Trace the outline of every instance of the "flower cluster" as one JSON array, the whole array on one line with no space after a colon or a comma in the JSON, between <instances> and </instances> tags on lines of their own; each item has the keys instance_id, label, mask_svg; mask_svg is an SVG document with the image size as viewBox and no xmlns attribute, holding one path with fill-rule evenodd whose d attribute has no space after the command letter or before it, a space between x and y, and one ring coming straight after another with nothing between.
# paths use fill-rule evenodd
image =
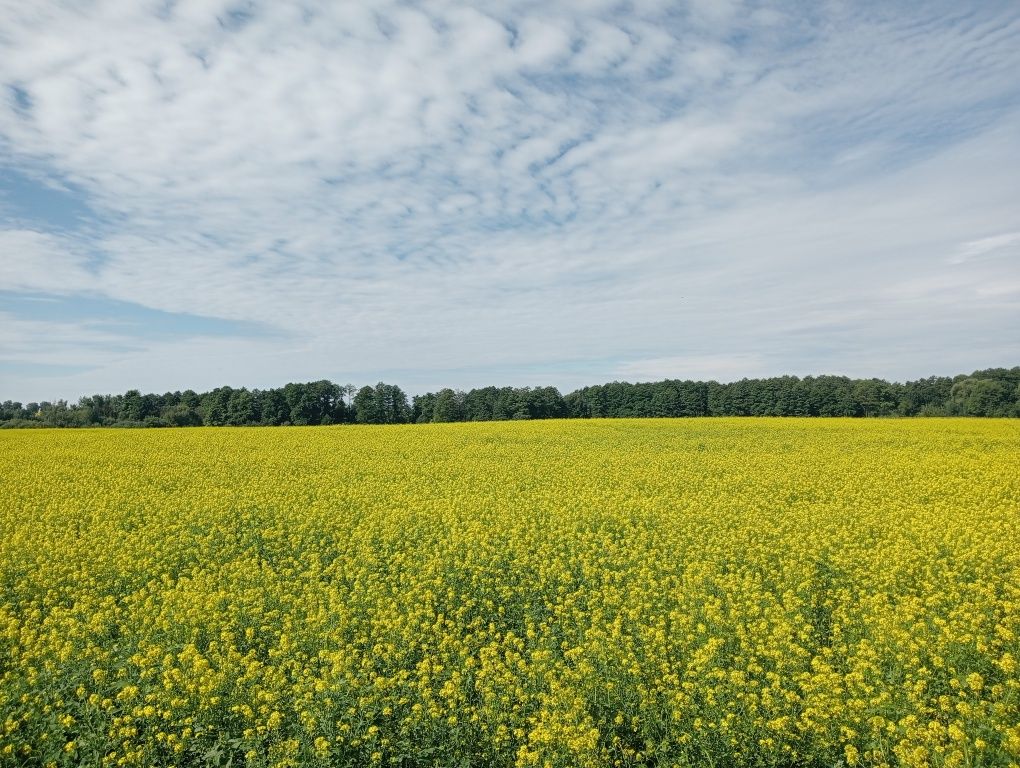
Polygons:
<instances>
[{"instance_id":1,"label":"flower cluster","mask_svg":"<svg viewBox=\"0 0 1020 768\"><path fill-rule=\"evenodd\" d=\"M1020 761L1020 423L970 420L883 421L709 419L270 429L30 431L0 434L0 765L519 766L1010 766Z\"/></svg>"}]
</instances>

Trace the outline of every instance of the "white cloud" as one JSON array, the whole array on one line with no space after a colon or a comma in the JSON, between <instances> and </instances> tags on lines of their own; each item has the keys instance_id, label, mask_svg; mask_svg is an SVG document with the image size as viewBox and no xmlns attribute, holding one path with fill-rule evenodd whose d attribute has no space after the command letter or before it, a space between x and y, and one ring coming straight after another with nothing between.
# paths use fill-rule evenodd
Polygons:
<instances>
[{"instance_id":1,"label":"white cloud","mask_svg":"<svg viewBox=\"0 0 1020 768\"><path fill-rule=\"evenodd\" d=\"M518 26L519 41L515 47L515 55L523 70L541 69L569 57L571 50L571 35L569 26L558 19L525 17Z\"/></svg>"},{"instance_id":2,"label":"white cloud","mask_svg":"<svg viewBox=\"0 0 1020 768\"><path fill-rule=\"evenodd\" d=\"M79 252L77 245L69 239L32 230L22 229L0 230L0 290L32 292L64 293L68 291L78 291L98 287L95 275L88 270L88 257Z\"/></svg>"},{"instance_id":3,"label":"white cloud","mask_svg":"<svg viewBox=\"0 0 1020 768\"><path fill-rule=\"evenodd\" d=\"M659 370L752 371L873 370L874 375L918 376L951 360L966 366L1015 362L1018 339L1016 238L1020 172L1020 14L1009 3L988 3L963 20L951 3L916 12L889 5L766 7L738 2L636 3L624 14L612 3L253 4L242 19L231 2L140 3L108 0L72 6L46 2L7 6L0 13L0 166L42 166L81 189L101 218L77 235L34 232L0 222L0 290L88 292L167 311L265 323L285 332L285 338L242 343L210 340L215 352L160 369L181 348L154 340L139 359L176 387L232 369L239 384L393 369L451 371L508 366L530 372L572 361L595 379ZM67 381L71 387L122 389L130 357ZM945 324L941 347L931 343L930 329ZM3 386L27 390L39 382L19 379ZM51 363L66 354L57 344L45 350Z\"/></svg>"},{"instance_id":4,"label":"white cloud","mask_svg":"<svg viewBox=\"0 0 1020 768\"><path fill-rule=\"evenodd\" d=\"M993 253L1011 250L1013 256L1020 257L1020 232L1009 232L966 242L960 245L956 252L946 260L951 264L959 264Z\"/></svg>"}]
</instances>

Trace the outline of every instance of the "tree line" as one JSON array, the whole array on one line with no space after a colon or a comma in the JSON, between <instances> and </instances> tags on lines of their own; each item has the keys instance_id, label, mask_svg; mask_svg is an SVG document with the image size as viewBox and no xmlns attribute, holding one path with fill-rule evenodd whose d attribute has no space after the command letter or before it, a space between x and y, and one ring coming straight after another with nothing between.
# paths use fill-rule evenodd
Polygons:
<instances>
[{"instance_id":1,"label":"tree line","mask_svg":"<svg viewBox=\"0 0 1020 768\"><path fill-rule=\"evenodd\" d=\"M987 369L951 377L936 376L902 383L837 376L779 377L741 380L729 383L671 380L647 383L616 382L580 388L563 396L555 387L487 387L461 391L447 388L409 398L399 386L380 382L374 386L340 385L327 380L289 384L277 389L217 388L201 394L191 390L153 394L131 390L123 394L83 396L74 405L65 401L21 403L8 400L0 403L0 428L119 426L127 427L324 425L351 423L378 424L576 418L735 416L967 416L1020 417L1020 367Z\"/></svg>"}]
</instances>

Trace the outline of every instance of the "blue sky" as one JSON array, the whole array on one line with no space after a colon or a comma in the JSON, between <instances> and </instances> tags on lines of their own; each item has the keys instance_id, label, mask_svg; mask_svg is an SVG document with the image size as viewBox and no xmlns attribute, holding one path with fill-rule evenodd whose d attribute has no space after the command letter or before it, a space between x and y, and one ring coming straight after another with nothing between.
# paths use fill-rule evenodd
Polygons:
<instances>
[{"instance_id":1,"label":"blue sky","mask_svg":"<svg viewBox=\"0 0 1020 768\"><path fill-rule=\"evenodd\" d=\"M497 384L576 386L605 381L832 373L902 379L1020 363L1020 10L1015 2L850 3L664 2L322 3L112 0L96 2L6 4L0 10L0 399L37 400L113 391L281 385L293 380L393 381L412 391Z\"/></svg>"}]
</instances>

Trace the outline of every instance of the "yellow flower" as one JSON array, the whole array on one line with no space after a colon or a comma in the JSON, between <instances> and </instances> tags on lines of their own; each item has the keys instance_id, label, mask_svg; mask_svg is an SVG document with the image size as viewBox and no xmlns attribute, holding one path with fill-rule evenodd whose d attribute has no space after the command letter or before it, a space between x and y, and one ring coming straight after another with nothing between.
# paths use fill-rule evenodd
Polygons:
<instances>
[{"instance_id":1,"label":"yellow flower","mask_svg":"<svg viewBox=\"0 0 1020 768\"><path fill-rule=\"evenodd\" d=\"M328 756L330 745L329 741L325 738L320 736L315 739L313 746L317 756L321 758Z\"/></svg>"}]
</instances>

